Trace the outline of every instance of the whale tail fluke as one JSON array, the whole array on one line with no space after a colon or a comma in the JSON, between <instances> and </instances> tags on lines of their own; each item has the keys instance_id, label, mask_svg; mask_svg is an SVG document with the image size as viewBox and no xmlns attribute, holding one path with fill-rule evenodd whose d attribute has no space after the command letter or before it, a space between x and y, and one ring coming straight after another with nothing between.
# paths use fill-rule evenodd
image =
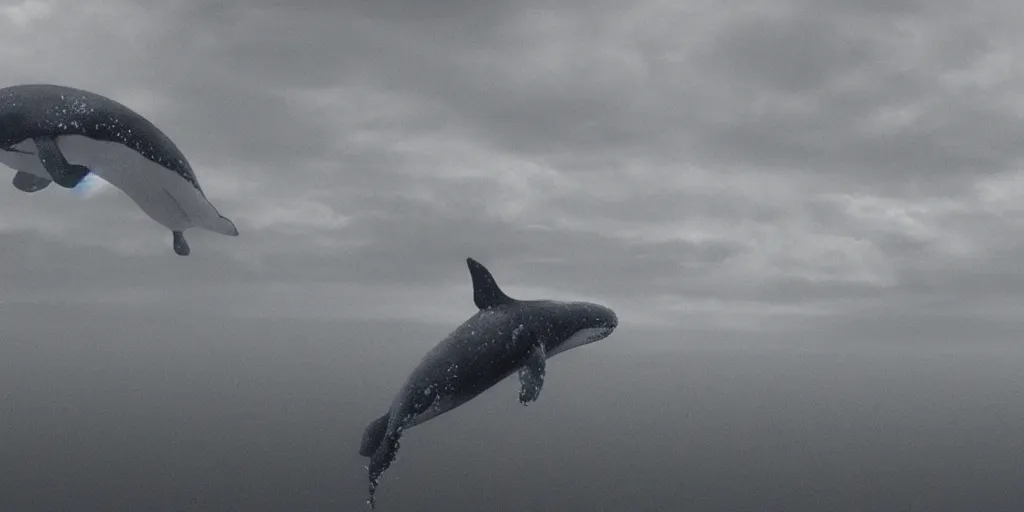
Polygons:
<instances>
[{"instance_id":1,"label":"whale tail fluke","mask_svg":"<svg viewBox=\"0 0 1024 512\"><path fill-rule=\"evenodd\" d=\"M384 439L387 430L389 419L389 414L385 414L369 424L364 433L359 453L361 456L368 457L372 456Z\"/></svg>"},{"instance_id":2,"label":"whale tail fluke","mask_svg":"<svg viewBox=\"0 0 1024 512\"><path fill-rule=\"evenodd\" d=\"M399 442L401 435L401 429L389 430L385 428L384 433L375 450L372 454L367 468L368 472L369 485L368 489L369 493L368 502L372 510L375 506L376 501L375 494L383 474L395 460L399 447ZM382 423L386 426L388 422L383 420L387 419L386 416L375 421L368 429L369 432L377 423Z\"/></svg>"}]
</instances>

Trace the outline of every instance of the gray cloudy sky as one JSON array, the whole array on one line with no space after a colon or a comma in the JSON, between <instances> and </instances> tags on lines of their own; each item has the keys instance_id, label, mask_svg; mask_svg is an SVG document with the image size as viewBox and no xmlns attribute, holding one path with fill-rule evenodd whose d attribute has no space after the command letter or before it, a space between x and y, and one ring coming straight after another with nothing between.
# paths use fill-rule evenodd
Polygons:
<instances>
[{"instance_id":1,"label":"gray cloudy sky","mask_svg":"<svg viewBox=\"0 0 1024 512\"><path fill-rule=\"evenodd\" d=\"M111 96L153 120L189 158L211 201L240 228L239 238L191 231L192 256L174 256L168 233L114 188L77 193L55 188L31 195L0 185L0 319L24 341L0 350L10 368L49 377L65 371L58 341L32 352L43 336L74 345L80 325L91 324L93 359L139 342L120 362L142 365L166 357L182 384L196 371L212 386L271 383L244 372L245 351L202 349L213 337L234 350L251 343L281 357L265 371L314 372L317 385L360 393L303 403L317 430L349 417L344 434L320 433L329 453L351 449L364 424L380 412L424 350L473 312L464 257L482 260L512 296L597 299L618 311L622 327L587 358L554 385L580 393L592 363L608 371L609 382L631 386L627 372L655 354L704 346L759 351L768 346L887 347L955 351L1020 342L1024 305L1024 67L1024 6L1009 0L974 3L945 0L640 0L636 1L448 0L141 1L0 0L0 66L4 86L35 81L65 84ZM515 411L513 426L491 419L492 434L523 443L514 430L564 425L600 410L593 396L578 404L551 391L532 421L496 395L460 419L427 426L387 478L381 491L398 508L403 492L438 492L476 511L466 488L498 500L487 479L444 489L445 466L420 488L411 479L454 428L464 437L492 411ZM881 382L857 397L822 393L817 414L836 421L832 399L852 401L868 415L872 398L892 397L900 367L873 361L861 376L831 359L820 370L786 359L770 367L803 374L794 384L823 385L829 372ZM1020 378L952 390L961 401L937 411L929 400L915 402L922 423L965 412L973 397L1012 397ZM202 392L180 391L166 402L237 426L254 410L187 404ZM361 494L360 458L331 460L318 490L342 481ZM706 414L741 414L751 422L765 406L738 387ZM996 439L1017 439L1020 433L972 426L925 435L928 447L950 447L961 433ZM911 360L921 393L944 393L943 362ZM66 400L90 386L117 386L91 381L78 368L75 379L48 387ZM28 440L62 402L53 397L52 408L6 428ZM754 368L748 355L708 363L723 377ZM849 507L917 502L870 500L879 490L862 480ZM37 389L8 374L15 404L35 404ZM209 355L238 380L186 368ZM461 448L469 460L509 457L474 443ZM116 411L122 399L159 410L141 394L106 399ZM1004 420L1024 419L1024 403L1004 404ZM653 438L678 444L682 436L663 424ZM727 488L718 493L721 509L742 510ZM749 509L801 510L782 498ZM920 468L906 477L892 486L932 481ZM676 403L626 394L621 404ZM151 373L139 388L171 393ZM653 445L614 457L665 455ZM536 510L536 495L522 493L517 510ZM705 446L709 454L737 442L727 436ZM639 358L617 366L597 360L632 354ZM799 409L799 399L777 388L779 400ZM313 355L338 366L311 371ZM671 508L681 498L664 495L655 510ZM760 373L746 384L771 387L772 379ZM905 404L894 398L881 408L896 415ZM843 447L850 454L873 446L864 440ZM714 421L688 433L718 433ZM800 441L768 437L778 449ZM1015 349L997 356L1024 363ZM186 338L185 356L168 349ZM823 493L850 475L839 471ZM625 431L605 431L605 446ZM129 465L118 477L143 473ZM171 320L190 325L183 336ZM503 468L514 473L523 456Z\"/></svg>"},{"instance_id":2,"label":"gray cloudy sky","mask_svg":"<svg viewBox=\"0 0 1024 512\"><path fill-rule=\"evenodd\" d=\"M889 315L982 318L989 324L1016 323L1024 277L1015 260L1022 245L1022 74L1016 67L1021 11L1015 2L968 3L911 1L637 2L439 1L309 2L105 2L8 0L0 11L4 83L57 82L112 95L152 119L186 152L214 203L240 226L241 238L193 233L193 257L173 258L166 233L115 189L84 198L56 189L32 197L7 186L1 190L7 300L176 300L237 315L251 309L282 316L421 317L450 322L466 316L464 256L482 259L513 292L601 299L618 307L626 325L667 328L762 329ZM438 294L428 310L404 308Z\"/></svg>"}]
</instances>

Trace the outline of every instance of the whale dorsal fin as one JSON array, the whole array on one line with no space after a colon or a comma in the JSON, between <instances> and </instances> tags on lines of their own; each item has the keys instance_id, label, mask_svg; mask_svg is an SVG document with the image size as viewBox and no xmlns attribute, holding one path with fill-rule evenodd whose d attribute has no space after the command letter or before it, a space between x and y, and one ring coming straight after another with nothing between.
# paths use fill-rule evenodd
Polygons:
<instances>
[{"instance_id":1,"label":"whale dorsal fin","mask_svg":"<svg viewBox=\"0 0 1024 512\"><path fill-rule=\"evenodd\" d=\"M474 301L477 307L482 310L514 302L514 300L508 296L499 288L490 272L480 263L471 258L467 258L467 262L472 280L474 296Z\"/></svg>"}]
</instances>

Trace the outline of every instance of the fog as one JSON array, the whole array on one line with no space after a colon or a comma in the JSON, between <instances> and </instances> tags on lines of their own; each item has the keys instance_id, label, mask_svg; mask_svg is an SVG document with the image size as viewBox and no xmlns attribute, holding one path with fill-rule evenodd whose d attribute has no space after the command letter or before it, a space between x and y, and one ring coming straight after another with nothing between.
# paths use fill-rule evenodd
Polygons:
<instances>
[{"instance_id":1,"label":"fog","mask_svg":"<svg viewBox=\"0 0 1024 512\"><path fill-rule=\"evenodd\" d=\"M676 349L643 349L644 333L627 331L552 359L541 400L525 408L516 401L515 379L507 380L461 408L405 432L399 458L381 481L379 510L728 510L732 511L1013 510L1022 500L1023 351L1010 348L926 351L897 343L854 350L766 339L760 350L725 339L717 346L679 338ZM3 418L0 429L0 510L167 510L359 510L366 498L365 460L356 454L364 426L386 409L406 374L446 329L428 324L237 321L138 314L117 316L101 308L77 305L43 311L9 304L0 313L3 323L22 326L7 335L0 351ZM64 322L25 322L55 314Z\"/></svg>"}]
</instances>

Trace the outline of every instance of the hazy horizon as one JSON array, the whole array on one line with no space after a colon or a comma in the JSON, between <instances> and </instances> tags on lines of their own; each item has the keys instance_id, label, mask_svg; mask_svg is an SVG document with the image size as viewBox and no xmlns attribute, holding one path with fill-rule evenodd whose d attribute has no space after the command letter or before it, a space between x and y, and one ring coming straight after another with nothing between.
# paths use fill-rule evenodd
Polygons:
<instances>
[{"instance_id":1,"label":"hazy horizon","mask_svg":"<svg viewBox=\"0 0 1024 512\"><path fill-rule=\"evenodd\" d=\"M208 198L239 227L238 238L190 230L191 256L175 256L169 234L119 191L98 182L75 192L53 187L31 194L0 185L0 511L361 510L366 497L366 459L357 455L365 425L382 413L423 354L474 311L466 258L478 259L513 298L587 299L613 307L621 324L609 339L554 357L539 402L523 408L509 380L456 410L406 432L398 459L380 483L379 511L433 510L982 511L1022 511L1024 455L1024 274L1018 261L1024 252L1024 71L1015 63L1024 45L1020 7L1010 2L779 0L770 2L465 0L271 1L0 0L0 86L56 82L109 96L152 120L187 156Z\"/></svg>"},{"instance_id":2,"label":"hazy horizon","mask_svg":"<svg viewBox=\"0 0 1024 512\"><path fill-rule=\"evenodd\" d=\"M720 347L695 344L644 351L641 333L628 331L552 359L541 400L525 408L517 402L515 380L508 380L459 409L406 432L398 460L385 476L378 494L380 510L788 510L1010 510L1022 500L1019 437L1024 418L1020 347L936 351L868 349L789 344L773 339L759 347L725 339ZM8 337L0 380L5 408L0 455L0 507L6 510L359 510L366 498L364 459L356 453L364 425L384 411L407 373L445 328L412 322L249 321L236 323L198 314L185 326L166 316L145 312L127 321L99 308L75 308L66 327L38 324ZM14 307L1 320L31 316L33 311Z\"/></svg>"}]
</instances>

